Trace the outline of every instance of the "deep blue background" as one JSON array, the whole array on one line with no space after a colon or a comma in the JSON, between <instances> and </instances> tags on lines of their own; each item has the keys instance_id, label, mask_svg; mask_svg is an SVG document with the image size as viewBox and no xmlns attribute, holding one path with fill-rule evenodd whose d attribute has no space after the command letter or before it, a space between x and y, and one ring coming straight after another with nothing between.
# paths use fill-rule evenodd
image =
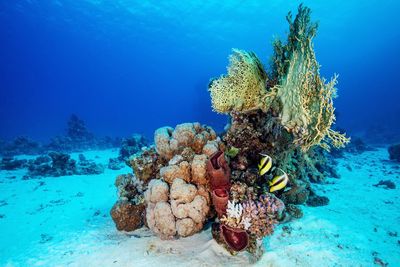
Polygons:
<instances>
[{"instance_id":1,"label":"deep blue background","mask_svg":"<svg viewBox=\"0 0 400 267\"><path fill-rule=\"evenodd\" d=\"M81 116L93 132L100 135L126 136L134 132L143 133L150 137L157 127L189 121L201 121L222 130L227 118L212 112L207 87L210 78L225 73L231 48L254 50L267 65L271 52L271 43L275 35L284 37L288 28L285 16L290 9L295 12L300 1L144 1L60 0L56 1L36 0L2 0L0 4L0 138L11 138L20 134L27 134L36 139L43 140L63 132L69 115L75 113ZM400 102L399 80L400 74L400 1L304 1L313 11L313 19L320 22L319 33L315 41L317 58L322 66L321 72L328 80L335 73L339 74L339 97L335 103L339 114L338 124L352 132L362 130L374 124L399 128Z\"/></svg>"}]
</instances>

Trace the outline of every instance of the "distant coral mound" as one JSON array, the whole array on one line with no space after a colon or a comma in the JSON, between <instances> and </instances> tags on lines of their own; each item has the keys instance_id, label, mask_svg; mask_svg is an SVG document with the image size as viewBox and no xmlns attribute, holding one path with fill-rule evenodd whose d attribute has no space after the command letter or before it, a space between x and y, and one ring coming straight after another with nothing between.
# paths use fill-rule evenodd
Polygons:
<instances>
[{"instance_id":1,"label":"distant coral mound","mask_svg":"<svg viewBox=\"0 0 400 267\"><path fill-rule=\"evenodd\" d=\"M400 144L395 144L397 145L393 145L389 146L388 150L389 154L389 157L390 159L395 161L400 162Z\"/></svg>"}]
</instances>

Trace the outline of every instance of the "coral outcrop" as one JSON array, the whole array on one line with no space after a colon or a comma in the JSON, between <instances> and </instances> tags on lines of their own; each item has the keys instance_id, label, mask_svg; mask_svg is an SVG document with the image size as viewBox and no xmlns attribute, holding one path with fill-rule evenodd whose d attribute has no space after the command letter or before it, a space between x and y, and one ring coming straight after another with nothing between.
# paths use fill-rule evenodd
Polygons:
<instances>
[{"instance_id":1,"label":"coral outcrop","mask_svg":"<svg viewBox=\"0 0 400 267\"><path fill-rule=\"evenodd\" d=\"M0 170L14 170L26 167L27 165L27 160L25 159L17 159L13 157L3 157L0 162Z\"/></svg>"},{"instance_id":2,"label":"coral outcrop","mask_svg":"<svg viewBox=\"0 0 400 267\"><path fill-rule=\"evenodd\" d=\"M223 148L223 144L212 128L198 123L185 123L176 126L175 128L165 127L156 130L154 138L155 146L144 147L140 152L130 157L128 161L135 175L127 176L118 176L116 184L118 189L119 201L124 200L132 201L127 195L141 199L146 206L145 219L146 225L156 234L165 239L189 236L203 229L204 223L209 217L211 202L209 188L209 179L207 175L207 161L211 155ZM118 219L114 219L117 224L121 224ZM136 182L132 184L132 176ZM134 203L142 203L135 199Z\"/></svg>"},{"instance_id":3,"label":"coral outcrop","mask_svg":"<svg viewBox=\"0 0 400 267\"><path fill-rule=\"evenodd\" d=\"M146 148L148 144L147 140L142 135L138 134L133 134L131 137L127 138L123 138L121 142L121 146L119 152L119 156L115 158L110 158L109 161L108 168L110 169L117 170L121 169L126 165L130 166L131 164L129 161L131 157L142 150L142 148Z\"/></svg>"},{"instance_id":4,"label":"coral outcrop","mask_svg":"<svg viewBox=\"0 0 400 267\"><path fill-rule=\"evenodd\" d=\"M167 162L158 155L154 146L150 147L144 147L141 152L134 155L129 158L129 164L133 170L137 178L145 183L148 183L152 179L160 177L159 171Z\"/></svg>"},{"instance_id":5,"label":"coral outcrop","mask_svg":"<svg viewBox=\"0 0 400 267\"><path fill-rule=\"evenodd\" d=\"M151 178L145 197L147 207L146 212L147 226L162 238L166 239L176 237L183 237L191 235L201 230L210 210L210 195L208 189L207 162L209 157L220 149L222 144L213 129L207 126L202 126L198 123L186 123L175 126L175 129L166 126L155 131L155 146L152 157L146 151L133 157L134 160L132 166L140 171L147 169L146 175L139 175L143 181L147 182Z\"/></svg>"},{"instance_id":6,"label":"coral outcrop","mask_svg":"<svg viewBox=\"0 0 400 267\"><path fill-rule=\"evenodd\" d=\"M310 22L310 9L300 5L297 16L293 19L290 13L287 17L289 24L289 35L285 44L279 40L275 41L271 68L268 73L253 53L235 50L228 68L228 75L212 81L209 87L213 107L215 111L229 114L231 119L222 138L226 147L225 154L230 156L231 180L232 184L229 191L229 202L225 211L220 203L226 200L226 191L218 191L213 196L220 202L214 201L220 220L220 227L213 227L213 235L217 241L225 241L229 250L238 251L245 248L246 238L243 230L249 234L248 250L257 251L257 240L272 233L273 227L278 221L298 218L303 215L299 205L319 206L329 204L329 198L316 195L311 186L312 182L323 183L326 176L334 177L338 176L331 164L335 162L318 146L328 151L331 147L340 148L349 142L348 138L331 128L335 121L333 100L336 95L336 76L328 83L319 75L319 65L315 57L312 40L316 34L317 24ZM257 167L262 155L268 155L272 158L273 170L279 169L288 174L289 180L284 188L273 194L268 194L270 182L274 174L259 175ZM232 236L236 236L236 243L232 243ZM241 237L243 242L238 242Z\"/></svg>"},{"instance_id":7,"label":"coral outcrop","mask_svg":"<svg viewBox=\"0 0 400 267\"><path fill-rule=\"evenodd\" d=\"M69 118L67 122L67 127L64 135L57 136L51 139L49 144L43 147L45 151L55 151L67 153L77 151L83 151L91 149L106 149L116 147L118 147L121 141L121 140L117 138L105 137L98 137L93 134L86 126L85 122L75 114L72 114Z\"/></svg>"},{"instance_id":8,"label":"coral outcrop","mask_svg":"<svg viewBox=\"0 0 400 267\"><path fill-rule=\"evenodd\" d=\"M51 151L46 155L39 156L33 160L29 160L27 164L28 169L28 173L25 178L41 176L50 176L54 177L72 175L81 175L100 174L104 172L104 167L102 164L98 164L91 160L86 159L81 153L79 156L79 160L77 161L71 158L69 154Z\"/></svg>"},{"instance_id":9,"label":"coral outcrop","mask_svg":"<svg viewBox=\"0 0 400 267\"><path fill-rule=\"evenodd\" d=\"M128 201L119 201L115 203L110 213L112 218L116 225L116 228L120 231L132 231L142 227L144 223L143 218L144 218L145 206L143 203L136 205Z\"/></svg>"},{"instance_id":10,"label":"coral outcrop","mask_svg":"<svg viewBox=\"0 0 400 267\"><path fill-rule=\"evenodd\" d=\"M139 180L132 174L118 175L115 181L115 185L117 189L118 199L112 208L110 214L115 224L117 229L121 231L133 231L143 226L145 222L145 211L146 207L144 203L144 197L143 195L144 187L143 183Z\"/></svg>"},{"instance_id":11,"label":"coral outcrop","mask_svg":"<svg viewBox=\"0 0 400 267\"><path fill-rule=\"evenodd\" d=\"M400 144L396 144L398 145L393 145L389 146L388 150L389 154L389 156L390 160L391 160L395 161L400 162Z\"/></svg>"},{"instance_id":12,"label":"coral outcrop","mask_svg":"<svg viewBox=\"0 0 400 267\"><path fill-rule=\"evenodd\" d=\"M133 155L141 151L141 148L146 146L149 144L148 143L145 137L139 134L133 134L131 137L122 139L121 146L119 153L119 157L118 158L124 161L126 161Z\"/></svg>"},{"instance_id":13,"label":"coral outcrop","mask_svg":"<svg viewBox=\"0 0 400 267\"><path fill-rule=\"evenodd\" d=\"M43 146L39 143L25 136L19 136L10 142L4 142L1 147L0 154L4 155L5 156L12 156L19 155L23 154L30 155L40 154L43 150Z\"/></svg>"},{"instance_id":14,"label":"coral outcrop","mask_svg":"<svg viewBox=\"0 0 400 267\"><path fill-rule=\"evenodd\" d=\"M213 110L230 115L230 123L225 127L225 131L219 138L212 128L195 123L185 123L172 127L159 128L155 133L153 146L143 148L141 152L129 157L129 163L140 186L127 182L118 183L121 208L116 210L127 210L133 195L136 200L134 205L145 204L146 210L144 219L148 227L162 239L169 239L190 236L202 230L207 219L212 221L212 236L233 255L243 251L251 252L257 260L263 252L262 239L273 234L276 224L303 217L301 205L317 206L328 205L329 201L327 197L317 195L312 188L312 183L323 183L326 176L338 177L333 167L334 161L332 157L326 157L330 146L339 148L350 142L346 136L332 129L335 120L333 99L336 95L336 76L328 83L321 77L312 44L312 40L316 33L317 25L310 21L310 9L300 6L294 21L290 12L287 18L289 25L289 35L285 45L280 41L275 42L271 69L267 71L254 53L233 49L227 74L211 81L209 87ZM125 218L126 211L115 220L118 225L122 224L118 218ZM128 176L121 176L120 180L125 181ZM134 219L127 218L128 223Z\"/></svg>"}]
</instances>

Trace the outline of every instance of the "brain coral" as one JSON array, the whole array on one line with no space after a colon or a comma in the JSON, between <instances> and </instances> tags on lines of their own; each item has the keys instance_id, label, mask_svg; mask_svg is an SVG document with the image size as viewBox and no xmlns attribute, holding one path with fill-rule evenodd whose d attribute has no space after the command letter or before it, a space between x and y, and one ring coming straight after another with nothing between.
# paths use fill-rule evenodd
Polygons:
<instances>
[{"instance_id":1,"label":"brain coral","mask_svg":"<svg viewBox=\"0 0 400 267\"><path fill-rule=\"evenodd\" d=\"M233 53L230 57L230 64L228 68L228 75L216 79L211 82L209 88L212 100L212 105L215 111L222 113L228 113L232 111L245 112L257 109L267 110L273 96L273 92L267 92L266 87L267 75L261 62L254 53L234 49Z\"/></svg>"}]
</instances>

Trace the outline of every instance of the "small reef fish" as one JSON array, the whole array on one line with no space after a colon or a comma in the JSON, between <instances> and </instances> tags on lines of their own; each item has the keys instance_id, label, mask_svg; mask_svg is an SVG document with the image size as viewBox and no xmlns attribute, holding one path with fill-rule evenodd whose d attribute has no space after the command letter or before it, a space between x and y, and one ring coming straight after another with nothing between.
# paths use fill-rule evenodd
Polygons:
<instances>
[{"instance_id":1,"label":"small reef fish","mask_svg":"<svg viewBox=\"0 0 400 267\"><path fill-rule=\"evenodd\" d=\"M286 187L287 184L289 180L288 175L283 170L279 168L279 170L283 172L283 173L284 174L275 176L269 183L270 188L269 190L272 194L272 192L281 190Z\"/></svg>"},{"instance_id":2,"label":"small reef fish","mask_svg":"<svg viewBox=\"0 0 400 267\"><path fill-rule=\"evenodd\" d=\"M259 175L262 176L270 171L272 167L272 159L269 155L263 154L260 153L261 156L263 156L259 164L258 165Z\"/></svg>"}]
</instances>

